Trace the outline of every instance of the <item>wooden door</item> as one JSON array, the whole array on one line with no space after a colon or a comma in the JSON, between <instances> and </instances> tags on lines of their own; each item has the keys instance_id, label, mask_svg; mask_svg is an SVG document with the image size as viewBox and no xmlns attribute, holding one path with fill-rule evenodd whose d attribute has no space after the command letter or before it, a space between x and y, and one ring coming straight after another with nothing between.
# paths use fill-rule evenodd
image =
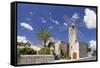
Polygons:
<instances>
[{"instance_id":1,"label":"wooden door","mask_svg":"<svg viewBox=\"0 0 100 68\"><path fill-rule=\"evenodd\" d=\"M77 59L77 53L75 52L73 52L73 59Z\"/></svg>"}]
</instances>

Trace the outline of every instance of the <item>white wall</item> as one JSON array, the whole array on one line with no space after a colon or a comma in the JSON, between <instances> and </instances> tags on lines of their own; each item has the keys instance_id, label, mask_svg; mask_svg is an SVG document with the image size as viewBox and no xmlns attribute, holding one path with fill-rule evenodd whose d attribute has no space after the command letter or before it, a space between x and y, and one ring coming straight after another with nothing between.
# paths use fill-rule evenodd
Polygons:
<instances>
[{"instance_id":1,"label":"white wall","mask_svg":"<svg viewBox=\"0 0 100 68\"><path fill-rule=\"evenodd\" d=\"M14 67L10 65L10 3L14 0L0 0L0 68L14 68ZM83 68L88 68L86 67L91 68L95 68L93 67L98 68L100 65L100 60L99 62L95 62L87 63L89 62L85 63L74 63L70 64L72 63L68 64L59 64L51 65L47 66L49 65L34 66L36 68L42 68L40 67L45 68L77 68L75 67L80 68L80 67ZM37 2L41 2L56 3L60 3L64 4L63 3L68 4L72 4L76 5L74 4L85 5L96 5L100 7L99 3L100 5L100 0L20 0L23 1ZM27 67L23 66L26 68L26 67L33 68L33 66L26 66ZM99 35L98 37L100 38L100 31L98 31ZM98 48L99 50L100 51L100 47ZM100 23L97 24L100 25ZM99 40L98 42L100 42ZM100 56L100 52L99 53ZM21 68L23 68L22 66ZM100 12L100 9L99 10ZM99 15L100 17L100 14ZM100 30L100 27L99 28Z\"/></svg>"}]
</instances>

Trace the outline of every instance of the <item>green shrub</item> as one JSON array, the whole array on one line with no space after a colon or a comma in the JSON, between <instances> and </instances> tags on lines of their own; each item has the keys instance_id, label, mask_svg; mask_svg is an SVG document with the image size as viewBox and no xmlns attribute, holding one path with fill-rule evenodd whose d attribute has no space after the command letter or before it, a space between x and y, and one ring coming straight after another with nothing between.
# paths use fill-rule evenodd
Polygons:
<instances>
[{"instance_id":1,"label":"green shrub","mask_svg":"<svg viewBox=\"0 0 100 68\"><path fill-rule=\"evenodd\" d=\"M91 52L91 48L87 48L87 51L90 52Z\"/></svg>"},{"instance_id":2,"label":"green shrub","mask_svg":"<svg viewBox=\"0 0 100 68\"><path fill-rule=\"evenodd\" d=\"M43 47L45 48L41 48L39 52L39 54L50 54L50 49L47 47Z\"/></svg>"},{"instance_id":3,"label":"green shrub","mask_svg":"<svg viewBox=\"0 0 100 68\"><path fill-rule=\"evenodd\" d=\"M64 53L62 49L60 50L61 54L61 58L64 58Z\"/></svg>"},{"instance_id":4,"label":"green shrub","mask_svg":"<svg viewBox=\"0 0 100 68\"><path fill-rule=\"evenodd\" d=\"M93 51L92 56L96 56L96 51Z\"/></svg>"},{"instance_id":5,"label":"green shrub","mask_svg":"<svg viewBox=\"0 0 100 68\"><path fill-rule=\"evenodd\" d=\"M21 52L21 48L17 48L17 55L18 55L22 54L19 52Z\"/></svg>"},{"instance_id":6,"label":"green shrub","mask_svg":"<svg viewBox=\"0 0 100 68\"><path fill-rule=\"evenodd\" d=\"M36 50L35 52L32 48L17 48L17 54L20 55L27 55L28 54L29 55L36 54Z\"/></svg>"},{"instance_id":7,"label":"green shrub","mask_svg":"<svg viewBox=\"0 0 100 68\"><path fill-rule=\"evenodd\" d=\"M69 55L68 57L67 52L65 52L61 49L60 53L61 51L61 58L65 59L69 59Z\"/></svg>"}]
</instances>

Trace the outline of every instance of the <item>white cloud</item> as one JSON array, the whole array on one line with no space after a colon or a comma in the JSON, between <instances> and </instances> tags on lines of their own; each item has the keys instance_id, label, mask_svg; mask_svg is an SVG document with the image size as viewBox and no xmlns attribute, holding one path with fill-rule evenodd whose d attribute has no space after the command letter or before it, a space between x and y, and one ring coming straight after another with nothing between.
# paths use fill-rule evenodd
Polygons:
<instances>
[{"instance_id":1,"label":"white cloud","mask_svg":"<svg viewBox=\"0 0 100 68\"><path fill-rule=\"evenodd\" d=\"M53 29L54 27L53 26L49 26L49 29Z\"/></svg>"},{"instance_id":2,"label":"white cloud","mask_svg":"<svg viewBox=\"0 0 100 68\"><path fill-rule=\"evenodd\" d=\"M76 13L74 13L72 17L74 19L79 19L79 15Z\"/></svg>"},{"instance_id":3,"label":"white cloud","mask_svg":"<svg viewBox=\"0 0 100 68\"><path fill-rule=\"evenodd\" d=\"M20 25L25 28L32 31L33 29L34 28L30 25L26 23L22 22L21 21Z\"/></svg>"},{"instance_id":4,"label":"white cloud","mask_svg":"<svg viewBox=\"0 0 100 68\"><path fill-rule=\"evenodd\" d=\"M22 42L26 43L27 41L26 37L24 36L17 36L17 42Z\"/></svg>"},{"instance_id":5,"label":"white cloud","mask_svg":"<svg viewBox=\"0 0 100 68\"><path fill-rule=\"evenodd\" d=\"M47 22L42 16L41 18L41 22L43 23L47 23Z\"/></svg>"},{"instance_id":6,"label":"white cloud","mask_svg":"<svg viewBox=\"0 0 100 68\"><path fill-rule=\"evenodd\" d=\"M58 25L60 24L58 21L51 18L49 18L52 22Z\"/></svg>"},{"instance_id":7,"label":"white cloud","mask_svg":"<svg viewBox=\"0 0 100 68\"><path fill-rule=\"evenodd\" d=\"M92 41L89 41L90 46L89 46L92 50L92 51L96 50L96 41L94 40L90 40Z\"/></svg>"},{"instance_id":8,"label":"white cloud","mask_svg":"<svg viewBox=\"0 0 100 68\"><path fill-rule=\"evenodd\" d=\"M87 28L89 29L96 28L96 13L94 11L87 8L85 10L84 23L85 23Z\"/></svg>"},{"instance_id":9,"label":"white cloud","mask_svg":"<svg viewBox=\"0 0 100 68\"><path fill-rule=\"evenodd\" d=\"M65 22L64 21L64 26L68 26L69 25Z\"/></svg>"},{"instance_id":10,"label":"white cloud","mask_svg":"<svg viewBox=\"0 0 100 68\"><path fill-rule=\"evenodd\" d=\"M28 18L27 16L26 20L31 21L31 18Z\"/></svg>"},{"instance_id":11,"label":"white cloud","mask_svg":"<svg viewBox=\"0 0 100 68\"><path fill-rule=\"evenodd\" d=\"M54 22L55 24L59 24L59 23L56 19Z\"/></svg>"}]
</instances>

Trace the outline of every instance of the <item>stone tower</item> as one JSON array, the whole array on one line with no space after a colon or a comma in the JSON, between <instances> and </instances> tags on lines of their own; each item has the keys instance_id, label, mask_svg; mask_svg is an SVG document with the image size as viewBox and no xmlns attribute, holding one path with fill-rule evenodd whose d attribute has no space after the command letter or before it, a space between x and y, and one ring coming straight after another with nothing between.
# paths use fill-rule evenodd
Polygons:
<instances>
[{"instance_id":1,"label":"stone tower","mask_svg":"<svg viewBox=\"0 0 100 68\"><path fill-rule=\"evenodd\" d=\"M77 28L75 24L76 23L72 23L70 27L69 28L69 55L71 59L78 59L79 57L79 43L77 41Z\"/></svg>"}]
</instances>

